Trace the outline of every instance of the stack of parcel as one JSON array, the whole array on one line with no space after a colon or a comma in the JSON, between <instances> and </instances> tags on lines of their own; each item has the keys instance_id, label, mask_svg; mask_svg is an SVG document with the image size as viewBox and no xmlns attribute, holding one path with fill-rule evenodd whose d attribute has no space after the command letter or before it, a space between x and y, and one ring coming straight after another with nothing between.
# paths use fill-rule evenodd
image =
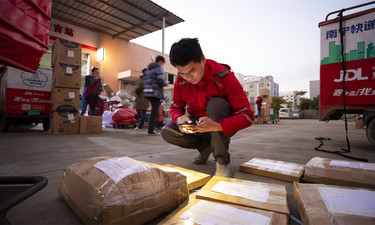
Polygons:
<instances>
[{"instance_id":1,"label":"stack of parcel","mask_svg":"<svg viewBox=\"0 0 375 225\"><path fill-rule=\"evenodd\" d=\"M240 171L274 178L291 182L294 182L293 189L293 195L302 219L305 224L375 224L375 163L370 163L313 157L305 166L298 164L259 158L255 158L245 163L240 166Z\"/></svg>"},{"instance_id":2,"label":"stack of parcel","mask_svg":"<svg viewBox=\"0 0 375 225\"><path fill-rule=\"evenodd\" d=\"M57 39L52 46L52 54L51 63L53 70L52 105L50 133L55 135L66 134L79 134L79 108L80 102L79 94L81 83L81 45L73 42Z\"/></svg>"},{"instance_id":3,"label":"stack of parcel","mask_svg":"<svg viewBox=\"0 0 375 225\"><path fill-rule=\"evenodd\" d=\"M51 64L53 69L52 107L51 116L51 124L50 133L55 135L68 134L75 134L102 133L102 116L79 116L81 77L81 45L77 43L69 41L57 39L52 46L52 60Z\"/></svg>"}]
</instances>

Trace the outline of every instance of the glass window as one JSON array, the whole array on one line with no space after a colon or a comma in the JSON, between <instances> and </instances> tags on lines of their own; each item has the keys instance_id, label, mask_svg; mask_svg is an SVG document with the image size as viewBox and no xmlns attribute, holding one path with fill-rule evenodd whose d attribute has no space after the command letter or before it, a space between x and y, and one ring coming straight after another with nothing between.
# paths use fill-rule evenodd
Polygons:
<instances>
[{"instance_id":1,"label":"glass window","mask_svg":"<svg viewBox=\"0 0 375 225\"><path fill-rule=\"evenodd\" d=\"M39 68L43 69L47 69L52 70L51 61L52 54L52 50L51 50L52 48L50 44L48 47L48 49L43 55L40 61L40 63Z\"/></svg>"},{"instance_id":2,"label":"glass window","mask_svg":"<svg viewBox=\"0 0 375 225\"><path fill-rule=\"evenodd\" d=\"M84 79L86 75L90 74L89 65L89 56L91 56L87 53L82 53L81 58L81 86L80 93L82 94L84 86Z\"/></svg>"}]
</instances>

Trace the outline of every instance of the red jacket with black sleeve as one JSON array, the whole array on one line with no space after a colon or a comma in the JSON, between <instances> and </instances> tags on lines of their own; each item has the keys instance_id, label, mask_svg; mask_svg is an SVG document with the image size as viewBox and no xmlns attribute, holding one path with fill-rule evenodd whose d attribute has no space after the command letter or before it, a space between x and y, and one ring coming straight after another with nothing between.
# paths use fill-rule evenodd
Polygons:
<instances>
[{"instance_id":1,"label":"red jacket with black sleeve","mask_svg":"<svg viewBox=\"0 0 375 225\"><path fill-rule=\"evenodd\" d=\"M188 112L191 116L202 117L207 115L207 105L209 100L213 97L221 97L226 99L229 103L231 107L231 116L227 118L217 121L221 124L223 131L223 135L227 135L250 126L251 126L254 120L254 115L251 110L250 105L242 86L237 79L232 71L224 66L212 60L206 59L205 70L202 80L195 85L178 76L174 85L173 99L170 112L172 120L176 123L177 118L183 115L184 109L187 103L189 105Z\"/></svg>"}]
</instances>

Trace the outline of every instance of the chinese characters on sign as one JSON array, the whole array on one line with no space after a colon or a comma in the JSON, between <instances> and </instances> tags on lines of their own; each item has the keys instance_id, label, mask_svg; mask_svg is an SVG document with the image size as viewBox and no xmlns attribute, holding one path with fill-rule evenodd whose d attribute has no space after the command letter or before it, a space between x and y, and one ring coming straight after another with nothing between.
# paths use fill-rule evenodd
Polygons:
<instances>
[{"instance_id":1,"label":"chinese characters on sign","mask_svg":"<svg viewBox=\"0 0 375 225\"><path fill-rule=\"evenodd\" d=\"M61 33L65 34L72 37L74 36L74 30L72 28L66 27L65 28L62 26L58 24L53 24L53 26L54 32Z\"/></svg>"},{"instance_id":2,"label":"chinese characters on sign","mask_svg":"<svg viewBox=\"0 0 375 225\"><path fill-rule=\"evenodd\" d=\"M373 89L370 87L368 88L361 88L356 91L346 91L346 96L370 96L375 95L375 89ZM333 96L341 96L343 92L343 89L336 89L333 94Z\"/></svg>"},{"instance_id":3,"label":"chinese characters on sign","mask_svg":"<svg viewBox=\"0 0 375 225\"><path fill-rule=\"evenodd\" d=\"M373 20L366 21L363 23L354 24L350 26L348 26L343 28L343 35L345 35L345 33L349 31L352 35L353 34L366 31L375 29L375 19ZM341 31L338 29L332 29L334 30L330 30L326 31L326 39L332 39L337 38L339 32Z\"/></svg>"}]
</instances>

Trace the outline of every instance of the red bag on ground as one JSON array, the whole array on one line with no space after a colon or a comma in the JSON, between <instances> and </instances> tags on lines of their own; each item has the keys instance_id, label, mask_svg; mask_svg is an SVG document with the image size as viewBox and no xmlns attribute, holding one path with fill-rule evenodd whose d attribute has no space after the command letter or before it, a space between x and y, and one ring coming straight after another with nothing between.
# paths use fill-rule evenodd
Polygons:
<instances>
[{"instance_id":1,"label":"red bag on ground","mask_svg":"<svg viewBox=\"0 0 375 225\"><path fill-rule=\"evenodd\" d=\"M122 108L117 108L112 116L112 119L114 123L131 124L135 124L136 122L135 115L136 117L137 113L136 111L132 109Z\"/></svg>"}]
</instances>

